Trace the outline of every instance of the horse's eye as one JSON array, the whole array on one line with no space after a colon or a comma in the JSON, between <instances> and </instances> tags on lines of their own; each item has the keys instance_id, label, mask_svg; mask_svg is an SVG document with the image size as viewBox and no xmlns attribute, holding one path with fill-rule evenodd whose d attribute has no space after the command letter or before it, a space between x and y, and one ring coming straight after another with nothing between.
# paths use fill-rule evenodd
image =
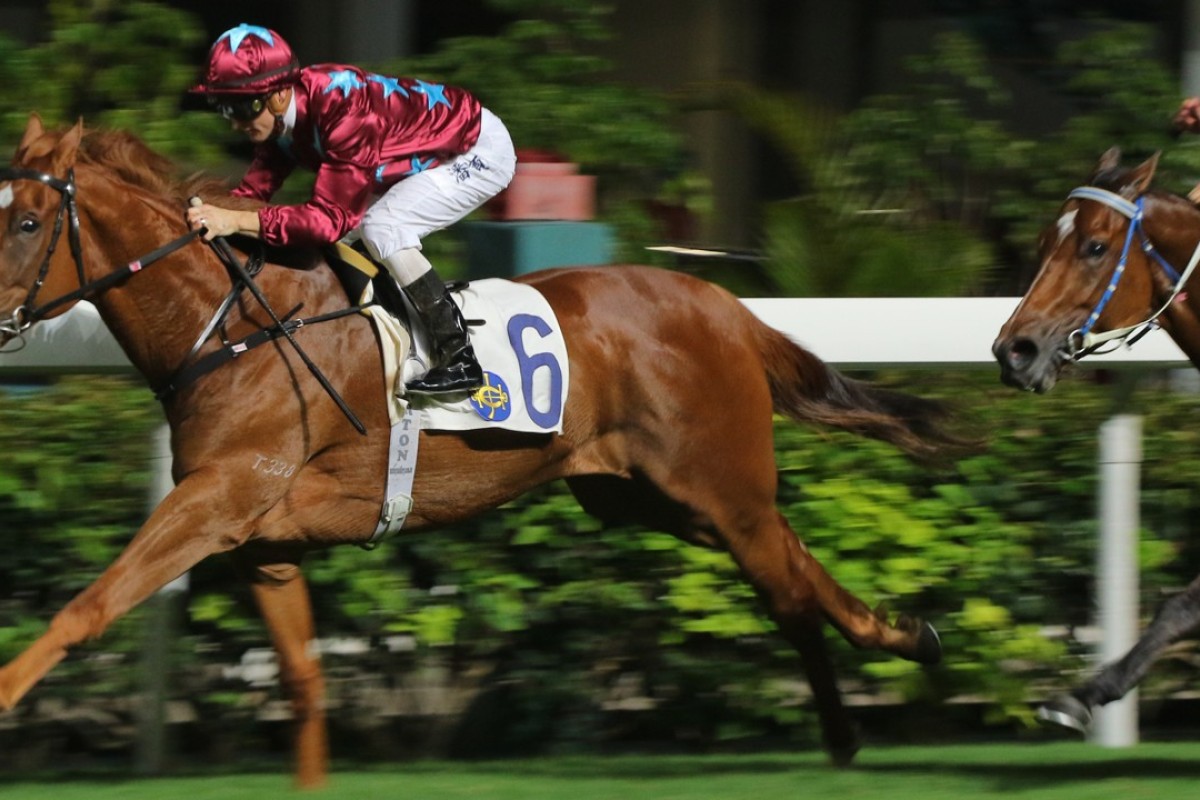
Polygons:
<instances>
[{"instance_id":1,"label":"horse's eye","mask_svg":"<svg viewBox=\"0 0 1200 800\"><path fill-rule=\"evenodd\" d=\"M40 223L38 220L31 218L24 218L19 222L19 227L22 232L29 234L36 232L40 227Z\"/></svg>"},{"instance_id":2,"label":"horse's eye","mask_svg":"<svg viewBox=\"0 0 1200 800\"><path fill-rule=\"evenodd\" d=\"M1108 249L1105 243L1095 240L1090 240L1085 246L1085 255L1089 258L1098 258L1104 255Z\"/></svg>"}]
</instances>

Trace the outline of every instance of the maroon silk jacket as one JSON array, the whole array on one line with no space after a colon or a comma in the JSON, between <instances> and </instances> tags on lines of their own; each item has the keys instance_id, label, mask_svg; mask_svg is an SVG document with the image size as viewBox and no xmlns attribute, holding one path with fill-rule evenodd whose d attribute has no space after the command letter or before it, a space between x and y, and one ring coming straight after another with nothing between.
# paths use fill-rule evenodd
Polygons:
<instances>
[{"instance_id":1,"label":"maroon silk jacket","mask_svg":"<svg viewBox=\"0 0 1200 800\"><path fill-rule=\"evenodd\" d=\"M292 134L256 146L253 162L233 194L268 201L298 164L317 172L311 198L301 205L265 205L259 213L262 240L273 245L322 245L338 240L359 223L373 193L381 193L402 179L435 166L468 150L479 139L481 108L479 101L465 90L409 78L394 78L368 73L349 65L323 64L302 68L299 83L294 86L296 117Z\"/></svg>"}]
</instances>

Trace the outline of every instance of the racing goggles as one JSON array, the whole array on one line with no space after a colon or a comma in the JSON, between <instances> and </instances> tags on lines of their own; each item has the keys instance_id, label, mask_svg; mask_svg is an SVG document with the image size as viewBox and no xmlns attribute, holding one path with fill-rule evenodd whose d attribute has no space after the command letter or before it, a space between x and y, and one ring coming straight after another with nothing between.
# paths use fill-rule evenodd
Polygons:
<instances>
[{"instance_id":1,"label":"racing goggles","mask_svg":"<svg viewBox=\"0 0 1200 800\"><path fill-rule=\"evenodd\" d=\"M245 97L225 95L217 97L209 96L209 105L226 119L238 122L248 122L258 117L266 107L267 95L262 95Z\"/></svg>"}]
</instances>

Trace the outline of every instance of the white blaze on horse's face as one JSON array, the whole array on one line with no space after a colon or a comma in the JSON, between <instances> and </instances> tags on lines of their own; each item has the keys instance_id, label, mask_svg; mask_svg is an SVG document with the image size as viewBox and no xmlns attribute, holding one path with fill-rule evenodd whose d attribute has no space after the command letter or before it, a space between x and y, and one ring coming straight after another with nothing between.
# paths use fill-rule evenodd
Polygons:
<instances>
[{"instance_id":1,"label":"white blaze on horse's face","mask_svg":"<svg viewBox=\"0 0 1200 800\"><path fill-rule=\"evenodd\" d=\"M1074 232L1075 228L1075 220L1077 213L1077 208L1063 214L1059 219L1057 224L1058 234L1058 241L1056 246L1061 245L1064 240Z\"/></svg>"},{"instance_id":2,"label":"white blaze on horse's face","mask_svg":"<svg viewBox=\"0 0 1200 800\"><path fill-rule=\"evenodd\" d=\"M6 209L10 207L13 201L13 191L11 183L6 183L0 190L0 209Z\"/></svg>"}]
</instances>

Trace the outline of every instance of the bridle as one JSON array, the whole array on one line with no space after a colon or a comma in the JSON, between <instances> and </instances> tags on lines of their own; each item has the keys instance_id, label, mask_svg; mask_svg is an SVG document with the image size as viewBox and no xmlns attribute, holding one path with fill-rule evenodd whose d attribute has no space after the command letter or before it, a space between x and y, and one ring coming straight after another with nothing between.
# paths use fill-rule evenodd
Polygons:
<instances>
[{"instance_id":1,"label":"bridle","mask_svg":"<svg viewBox=\"0 0 1200 800\"><path fill-rule=\"evenodd\" d=\"M44 316L51 309L33 307L39 292L48 274L51 260L62 232L64 219L69 219L68 237L80 285L84 283L82 253L77 206L75 201L76 189L74 170L70 169L66 180L59 179L47 173L25 168L5 168L0 171L0 180L12 181L21 179L38 181L60 192L60 200L53 227L50 241L34 282L31 286L24 302L13 311L10 320L0 320L0 331L18 339L30 327Z\"/></svg>"},{"instance_id":2,"label":"bridle","mask_svg":"<svg viewBox=\"0 0 1200 800\"><path fill-rule=\"evenodd\" d=\"M1130 221L1121 255L1103 294L1083 325L1068 335L1065 347L1066 355L1077 361L1086 355L1097 352L1108 352L1121 345L1131 346L1149 331L1157 327L1157 320L1170 306L1181 292L1200 260L1200 242L1196 247L1184 271L1180 274L1157 252L1144 229L1144 196L1131 201L1113 192L1093 186L1083 186L1070 191L1068 199L1091 200L1102 204L1124 216ZM1135 235L1140 239L1142 250L1156 261L1173 283L1172 291L1160 308L1143 321L1133 325L1102 332L1094 332L1093 327L1112 297L1125 271L1129 253ZM1116 340L1116 344L1104 351L1097 350L1101 345Z\"/></svg>"},{"instance_id":3,"label":"bridle","mask_svg":"<svg viewBox=\"0 0 1200 800\"><path fill-rule=\"evenodd\" d=\"M50 240L34 281L21 305L16 308L8 319L0 319L0 333L22 343L16 350L24 347L24 333L56 308L101 292L183 246L200 234L194 230L94 281L86 281L81 241L79 216L76 202L77 188L74 169L68 169L66 180L33 169L9 167L0 169L0 181L29 180L40 182L60 193L60 202L56 213ZM66 220L68 240L77 275L78 288L39 306L35 305L39 293L48 275L52 258L55 252Z\"/></svg>"}]
</instances>

